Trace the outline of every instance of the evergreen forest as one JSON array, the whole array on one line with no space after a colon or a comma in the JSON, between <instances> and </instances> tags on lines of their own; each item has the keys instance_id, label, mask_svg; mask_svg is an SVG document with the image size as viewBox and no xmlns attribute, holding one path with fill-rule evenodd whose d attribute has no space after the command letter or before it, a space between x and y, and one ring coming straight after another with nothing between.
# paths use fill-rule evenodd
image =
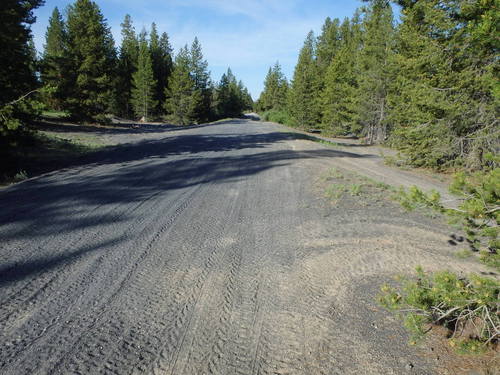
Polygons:
<instances>
[{"instance_id":1,"label":"evergreen forest","mask_svg":"<svg viewBox=\"0 0 500 375\"><path fill-rule=\"evenodd\" d=\"M494 167L500 143L500 127L498 123L500 88L498 79L499 63L499 4L497 0L470 1L466 0L395 0L400 14L396 21L391 2L384 0L370 0L351 17L342 20L327 18L318 37L311 31L307 36L300 52L293 76L289 82L284 75L278 62L271 67L265 79L265 88L256 104L256 109L267 119L308 130L313 129L332 136L361 138L368 144L385 144L400 151L401 157L398 162L405 165L443 170L462 168L477 170Z\"/></svg>"},{"instance_id":2,"label":"evergreen forest","mask_svg":"<svg viewBox=\"0 0 500 375\"><path fill-rule=\"evenodd\" d=\"M64 111L76 122L99 123L109 123L112 116L145 121L160 120L182 125L211 121L221 118L239 116L254 105L247 89L229 69L217 83L213 81L208 70L208 62L203 58L202 46L197 38L174 54L167 33L159 31L154 22L149 29L135 30L132 17L127 14L121 25L122 45L116 46L109 26L97 3L90 0L77 0L61 12L56 6L51 15L46 33L43 52L39 55L35 49L30 25L36 21L32 11L43 4L44 0L7 0L0 10L0 19L3 23L0 39L2 50L0 56L0 72L2 91L0 95L0 136L11 138L28 126L43 110Z\"/></svg>"}]
</instances>

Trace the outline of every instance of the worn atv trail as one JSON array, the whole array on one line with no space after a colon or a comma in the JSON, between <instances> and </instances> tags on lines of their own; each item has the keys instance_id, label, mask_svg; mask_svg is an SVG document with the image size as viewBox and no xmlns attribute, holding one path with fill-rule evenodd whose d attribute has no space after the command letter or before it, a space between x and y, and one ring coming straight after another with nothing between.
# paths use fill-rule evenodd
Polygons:
<instances>
[{"instance_id":1,"label":"worn atv trail","mask_svg":"<svg viewBox=\"0 0 500 375\"><path fill-rule=\"evenodd\" d=\"M0 191L0 374L401 374L410 362L416 373L435 373L440 367L430 358L423 357L406 345L406 335L390 315L378 308L374 300L379 285L396 273L409 273L418 263L432 269L447 267L467 272L480 266L453 257L446 244L449 228L431 219L407 214L388 201L372 201L368 196L333 206L318 193L317 179L328 167L352 165L368 156L329 148L298 139L279 126L243 120L235 120L197 128L161 133L157 139L134 142L93 158L87 165L54 173Z\"/></svg>"}]
</instances>

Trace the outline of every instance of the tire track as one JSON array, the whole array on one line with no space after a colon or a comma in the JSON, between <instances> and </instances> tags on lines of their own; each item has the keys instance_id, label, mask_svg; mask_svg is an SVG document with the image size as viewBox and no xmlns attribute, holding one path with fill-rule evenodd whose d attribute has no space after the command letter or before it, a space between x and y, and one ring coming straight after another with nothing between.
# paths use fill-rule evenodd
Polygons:
<instances>
[{"instance_id":1,"label":"tire track","mask_svg":"<svg viewBox=\"0 0 500 375\"><path fill-rule=\"evenodd\" d=\"M102 254L92 263L86 265L86 268L76 268L77 259L66 265L64 273L68 273L73 274L74 282L65 290L65 294L69 296L81 296L71 305L66 305L65 301L59 299L51 302L50 300L42 306L42 310L38 312L37 316L38 326L33 328L34 332L28 332L26 338L20 340L19 343L22 347L21 351L19 345L12 345L14 351L8 350L12 353L4 353L4 359L15 356L19 356L22 351L26 351L37 343L38 339L43 338L44 340L47 334L58 322L60 318L50 318L50 310L44 310L55 308L54 303L61 304L58 309L61 315L73 316L74 321L78 321L80 325L79 330L92 325L102 314L96 314L96 318L86 312L75 310L74 306L80 304L83 298L80 291L84 288L84 285L88 285L98 282L96 273L93 264L97 264L102 267L105 260L108 254ZM186 207L189 203L189 198L196 193L200 186L196 186L188 195L187 199L183 201L163 227L153 238L153 243L169 227ZM148 223L153 223L157 217L152 217L144 216L140 221L136 221L128 226L123 234L127 237L133 233L137 232L137 226L142 224L142 232L151 232L151 230L146 230ZM133 259L124 259L128 264L132 263L133 268L125 278L118 276L122 280L122 284L118 284L117 291L108 298L113 299L123 288L123 282L135 268L145 254L150 249L146 246L146 250L139 254L139 258L136 258L135 262L129 262ZM73 340L76 332L72 326L68 327L58 327L59 336L65 338L65 340ZM67 342L60 342L61 347L67 347ZM92 308L96 310L104 303L100 303ZM72 271L71 265L75 267L76 275ZM134 242L140 244L142 237ZM151 208L156 205L156 202L151 202ZM60 280L62 275L56 275ZM162 216L161 211L157 215ZM41 323L46 320L49 323ZM38 328L38 333L34 329Z\"/></svg>"}]
</instances>

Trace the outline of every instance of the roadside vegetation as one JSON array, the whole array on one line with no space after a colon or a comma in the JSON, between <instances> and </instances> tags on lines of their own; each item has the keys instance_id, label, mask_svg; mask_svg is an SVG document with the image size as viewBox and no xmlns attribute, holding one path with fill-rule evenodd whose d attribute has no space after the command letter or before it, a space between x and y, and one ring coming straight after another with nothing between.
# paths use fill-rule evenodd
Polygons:
<instances>
[{"instance_id":1,"label":"roadside vegetation","mask_svg":"<svg viewBox=\"0 0 500 375\"><path fill-rule=\"evenodd\" d=\"M368 0L351 18L342 20L327 18L319 36L309 33L300 52L292 79L288 82L278 62L270 68L264 82L265 87L254 108L264 119L305 130L319 130L327 136L360 138L365 144L382 144L399 150L399 155L389 157L387 161L401 167L415 167L456 173L450 190L462 200L458 208L443 205L437 192L425 193L415 187L394 195L406 209L429 209L447 216L452 224L461 228L463 235L451 240L457 247L457 257L475 256L498 273L499 266L500 171L498 153L500 146L498 71L498 29L499 9L497 1L435 0L405 1ZM405 317L405 325L420 339L426 331L428 323L438 324L450 329L450 344L462 352L478 352L486 350L488 345L497 345L499 337L499 280L495 277L472 275L464 279L447 271L428 274L419 268L416 276L408 278L401 288L385 286L381 299L386 307L400 311ZM334 202L344 196L362 194L363 185L337 182L327 187L325 195ZM394 21L393 4L400 8L400 20Z\"/></svg>"},{"instance_id":2,"label":"roadside vegetation","mask_svg":"<svg viewBox=\"0 0 500 375\"><path fill-rule=\"evenodd\" d=\"M498 23L499 9L496 0L477 1L453 0L400 1L370 0L349 19L340 20L327 18L319 36L309 33L300 52L293 78L288 82L278 62L270 68L264 82L264 89L254 107L264 118L306 130L317 129L330 136L354 136L362 139L368 144L385 144L400 151L398 163L410 166L446 170L464 168L478 170L491 163L484 157L489 153L497 153L500 145L498 73ZM392 2L400 11L399 21L394 21Z\"/></svg>"},{"instance_id":3,"label":"roadside vegetation","mask_svg":"<svg viewBox=\"0 0 500 375\"><path fill-rule=\"evenodd\" d=\"M356 203L363 206L364 205L382 201L387 198L388 194L397 191L392 187L384 183L376 181L372 179L351 171L343 170L342 171L336 168L331 168L320 177L320 182L324 191L324 196L334 205L338 205L347 199L349 205Z\"/></svg>"},{"instance_id":4,"label":"roadside vegetation","mask_svg":"<svg viewBox=\"0 0 500 375\"><path fill-rule=\"evenodd\" d=\"M416 279L404 279L402 288L392 287L388 285L383 286L380 301L383 306L403 315L404 325L412 335L410 343L415 345L432 329L432 325L440 325L449 330L447 343L461 354L482 354L497 344L500 333L500 308L499 304L500 292L500 286L498 282L490 278L472 274L467 277L460 277L453 273L446 271L427 273L419 266Z\"/></svg>"},{"instance_id":5,"label":"roadside vegetation","mask_svg":"<svg viewBox=\"0 0 500 375\"><path fill-rule=\"evenodd\" d=\"M98 144L86 139L75 139L72 137L56 135L45 132L31 131L24 130L23 132L17 132L15 137L0 137L0 157L2 161L2 167L0 173L0 185L21 181L34 176L60 168L67 167L82 157L90 154L105 146Z\"/></svg>"},{"instance_id":6,"label":"roadside vegetation","mask_svg":"<svg viewBox=\"0 0 500 375\"><path fill-rule=\"evenodd\" d=\"M464 173L457 174L449 190L463 199L457 208L444 207L437 192L425 193L414 186L407 191L401 189L396 197L407 210L429 208L447 216L451 224L460 228L464 236L454 236L449 243L459 248L455 254L459 257L471 257L477 255L477 259L493 270L492 276L472 274L462 277L447 271L426 274L422 268L417 268L417 278L405 278L402 287L383 286L380 301L384 307L403 314L405 325L412 334L412 342L417 343L430 329L431 325L440 325L449 330L449 345L462 354L479 354L496 347L500 338L500 282L497 276L500 271L500 242L499 237L500 205L500 168L491 168L468 175ZM487 155L487 159L494 159L493 155Z\"/></svg>"}]
</instances>

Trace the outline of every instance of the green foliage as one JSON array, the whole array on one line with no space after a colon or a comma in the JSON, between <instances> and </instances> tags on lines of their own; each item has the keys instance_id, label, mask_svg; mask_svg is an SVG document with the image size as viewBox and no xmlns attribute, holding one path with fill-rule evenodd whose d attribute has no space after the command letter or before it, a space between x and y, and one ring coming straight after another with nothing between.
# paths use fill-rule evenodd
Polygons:
<instances>
[{"instance_id":1,"label":"green foliage","mask_svg":"<svg viewBox=\"0 0 500 375\"><path fill-rule=\"evenodd\" d=\"M67 52L67 35L66 26L60 12L56 6L51 16L45 37L46 39L41 65L41 77L43 85L52 88L44 97L44 100L50 108L58 110L62 108L63 102L66 94L65 79L64 81Z\"/></svg>"},{"instance_id":2,"label":"green foliage","mask_svg":"<svg viewBox=\"0 0 500 375\"><path fill-rule=\"evenodd\" d=\"M407 192L402 188L395 197L408 210L424 207L429 207L447 215L452 223L460 225L465 233L472 250L477 251L483 251L481 258L484 263L492 265L498 264L498 253L500 248L499 231L500 209L500 168L494 166L489 170L468 174L461 172L456 175L449 190L460 197L462 201L457 208L445 208L440 202L439 194L435 191L427 194L413 185Z\"/></svg>"},{"instance_id":3,"label":"green foliage","mask_svg":"<svg viewBox=\"0 0 500 375\"><path fill-rule=\"evenodd\" d=\"M195 118L197 123L205 122L211 118L211 104L212 92L211 88L212 84L208 70L208 62L204 59L201 44L196 36L190 48L190 62L189 64L191 77L194 81L194 88L196 92L194 95L198 101L195 107Z\"/></svg>"},{"instance_id":4,"label":"green foliage","mask_svg":"<svg viewBox=\"0 0 500 375\"><path fill-rule=\"evenodd\" d=\"M343 179L344 177L344 175L336 168L332 168L328 170L322 177L323 180L326 181L333 179Z\"/></svg>"},{"instance_id":5,"label":"green foliage","mask_svg":"<svg viewBox=\"0 0 500 375\"><path fill-rule=\"evenodd\" d=\"M146 37L146 32L144 29L139 36L139 51L137 69L132 76L133 81L132 96L131 101L135 112L138 117L148 120L152 112L154 112L157 103L154 98L156 94L155 89L157 83L154 78L151 56Z\"/></svg>"},{"instance_id":6,"label":"green foliage","mask_svg":"<svg viewBox=\"0 0 500 375\"><path fill-rule=\"evenodd\" d=\"M500 211L500 168L497 167L487 171L470 174L461 173L457 174L450 188L451 191L463 198L463 203L460 205L458 210L447 210L448 214L462 225L469 241L479 248L489 251L493 255L497 254L500 249L499 231Z\"/></svg>"},{"instance_id":7,"label":"green foliage","mask_svg":"<svg viewBox=\"0 0 500 375\"><path fill-rule=\"evenodd\" d=\"M396 27L393 23L392 9L388 0L366 0L367 5L356 12L353 17L342 22L327 18L318 38L309 33L300 54L288 93L288 112L295 126L320 128L330 134L363 136L366 143L387 143L400 151L403 156L399 161L411 166L444 169L464 166L470 170L482 169L489 163L484 156L500 148L500 134L498 119L500 104L498 44L498 0L484 0L480 1L454 0L396 1L402 6L401 21ZM258 111L270 110L264 93L257 107Z\"/></svg>"},{"instance_id":8,"label":"green foliage","mask_svg":"<svg viewBox=\"0 0 500 375\"><path fill-rule=\"evenodd\" d=\"M133 85L132 78L137 69L139 50L139 44L132 21L131 16L127 14L121 26L122 41L119 50L117 68L117 74L115 94L115 110L119 116L123 116L127 118L131 118L133 109L132 104L132 93Z\"/></svg>"},{"instance_id":9,"label":"green foliage","mask_svg":"<svg viewBox=\"0 0 500 375\"><path fill-rule=\"evenodd\" d=\"M155 22L151 27L149 46L149 51L151 56L153 75L155 83L153 99L156 104L150 111L157 116L162 113L162 104L165 100L165 91L167 87L168 79L172 71L172 48L170 45L169 39L167 34L163 33L159 37Z\"/></svg>"},{"instance_id":10,"label":"green foliage","mask_svg":"<svg viewBox=\"0 0 500 375\"><path fill-rule=\"evenodd\" d=\"M252 100L248 91L241 81L238 82L235 77L230 68L228 68L227 72L222 75L221 79L217 85L214 92L214 96L215 114L217 118L240 117L245 109L250 109L253 105Z\"/></svg>"},{"instance_id":11,"label":"green foliage","mask_svg":"<svg viewBox=\"0 0 500 375\"><path fill-rule=\"evenodd\" d=\"M389 62L390 57L393 52L394 31L392 9L388 1L382 0L372 0L365 12L365 16L362 23L362 48L359 54L359 66L358 89L355 95L358 95L357 116L362 132L366 137L367 144L384 142L388 134L388 126L387 115L388 107L387 102L388 88L393 76Z\"/></svg>"},{"instance_id":12,"label":"green foliage","mask_svg":"<svg viewBox=\"0 0 500 375\"><path fill-rule=\"evenodd\" d=\"M266 121L274 122L287 125L292 125L292 120L288 112L284 110L277 110L273 109L267 111L262 114L262 118L265 122Z\"/></svg>"},{"instance_id":13,"label":"green foliage","mask_svg":"<svg viewBox=\"0 0 500 375\"><path fill-rule=\"evenodd\" d=\"M359 196L361 193L362 189L362 185L360 184L352 184L349 189L352 196Z\"/></svg>"},{"instance_id":14,"label":"green foliage","mask_svg":"<svg viewBox=\"0 0 500 375\"><path fill-rule=\"evenodd\" d=\"M329 134L337 135L360 134L359 120L358 111L359 99L357 94L358 90L358 81L359 75L358 70L357 59L360 41L359 32L359 25L350 23L347 19L342 23L340 34L341 40L338 51L326 70L324 81L326 85L321 93L322 123L323 127Z\"/></svg>"},{"instance_id":15,"label":"green foliage","mask_svg":"<svg viewBox=\"0 0 500 375\"><path fill-rule=\"evenodd\" d=\"M112 103L116 57L113 38L110 30L97 4L90 0L76 0L76 2L68 7L67 16L68 50L68 66L66 70L67 74L64 78L68 80L67 86L68 90L65 106L74 117L86 120L97 120L97 116L109 111Z\"/></svg>"},{"instance_id":16,"label":"green foliage","mask_svg":"<svg viewBox=\"0 0 500 375\"><path fill-rule=\"evenodd\" d=\"M120 116L133 117L132 109L136 116L150 118L157 118L162 115L164 102L166 98L165 94L167 87L167 83L173 69L172 50L167 33L158 34L156 23L152 23L148 41L145 29L138 37L135 32L130 15L126 15L125 19L122 25L122 42L119 53L117 71L115 100L116 106L115 110Z\"/></svg>"},{"instance_id":17,"label":"green foliage","mask_svg":"<svg viewBox=\"0 0 500 375\"><path fill-rule=\"evenodd\" d=\"M484 251L484 250L480 252L480 258L479 256L480 261L488 266L500 271L500 255L498 252L494 253L490 251Z\"/></svg>"},{"instance_id":18,"label":"green foliage","mask_svg":"<svg viewBox=\"0 0 500 375\"><path fill-rule=\"evenodd\" d=\"M169 119L176 123L184 125L192 123L201 123L213 117L212 108L217 106L212 104L213 87L208 70L208 63L204 60L200 43L196 37L189 49L187 45L180 50L175 59L173 71L168 81L167 88L165 92L166 96L164 107L167 112Z\"/></svg>"},{"instance_id":19,"label":"green foliage","mask_svg":"<svg viewBox=\"0 0 500 375\"><path fill-rule=\"evenodd\" d=\"M17 173L16 174L13 178L13 182L19 182L24 180L28 178L26 171L22 170Z\"/></svg>"},{"instance_id":20,"label":"green foliage","mask_svg":"<svg viewBox=\"0 0 500 375\"><path fill-rule=\"evenodd\" d=\"M330 184L325 190L325 197L332 201L336 202L338 200L342 197L344 193L348 191L348 189L347 185L343 184Z\"/></svg>"},{"instance_id":21,"label":"green foliage","mask_svg":"<svg viewBox=\"0 0 500 375\"><path fill-rule=\"evenodd\" d=\"M411 186L407 192L402 186L399 190L394 196L394 197L406 210L411 211L421 208L426 207L432 208L437 210L443 213L444 210L440 202L440 194L434 190L427 194L420 189L415 186Z\"/></svg>"},{"instance_id":22,"label":"green foliage","mask_svg":"<svg viewBox=\"0 0 500 375\"><path fill-rule=\"evenodd\" d=\"M332 201L336 201L341 198L347 193L352 196L360 196L363 192L362 187L363 189L363 184L359 183L346 184L342 184L336 183L337 184L332 184L328 186L325 190L325 196Z\"/></svg>"},{"instance_id":23,"label":"green foliage","mask_svg":"<svg viewBox=\"0 0 500 375\"><path fill-rule=\"evenodd\" d=\"M472 339L466 340L460 340L450 339L449 343L451 347L455 348L457 353L465 355L476 354L476 355L486 353L487 347L479 340Z\"/></svg>"},{"instance_id":24,"label":"green foliage","mask_svg":"<svg viewBox=\"0 0 500 375\"><path fill-rule=\"evenodd\" d=\"M197 106L202 99L199 92L196 88L195 83L191 75L190 67L191 59L189 50L187 45L180 50L175 59L173 72L169 80L166 92L166 99L164 107L172 121L181 125L187 125L195 122L197 113Z\"/></svg>"},{"instance_id":25,"label":"green foliage","mask_svg":"<svg viewBox=\"0 0 500 375\"><path fill-rule=\"evenodd\" d=\"M288 83L286 78L282 72L279 62L276 62L274 66L270 67L264 82L264 88L256 104L256 112L264 112L272 110L281 111L285 111L288 88Z\"/></svg>"},{"instance_id":26,"label":"green foliage","mask_svg":"<svg viewBox=\"0 0 500 375\"><path fill-rule=\"evenodd\" d=\"M35 21L33 10L43 4L43 0L8 0L3 2L0 8L0 22L1 26L0 34L0 136L4 136L30 120L34 115L33 107L38 106L31 96L21 100L19 99L36 89L38 85L34 69L36 64L30 27Z\"/></svg>"},{"instance_id":27,"label":"green foliage","mask_svg":"<svg viewBox=\"0 0 500 375\"><path fill-rule=\"evenodd\" d=\"M392 287L385 285L381 288L380 303L390 310L403 312L405 316L404 321L405 327L412 333L412 341L416 342L424 337L428 324L438 324L448 328L451 332L452 339L459 339L461 343L460 348L464 350L468 348L474 351L484 350L486 344L498 342L499 334L498 329L500 325L500 310L498 302L500 295L500 283L496 280L472 274L467 278L461 278L450 272L444 271L428 274L423 271L421 267L417 267L417 280L404 280L402 289ZM476 350L472 346L477 346Z\"/></svg>"},{"instance_id":28,"label":"green foliage","mask_svg":"<svg viewBox=\"0 0 500 375\"><path fill-rule=\"evenodd\" d=\"M307 128L313 126L318 123L320 119L320 115L316 97L318 80L316 79L317 75L317 67L315 62L316 44L314 33L311 31L308 35L300 52L297 65L296 65L292 82L288 91L288 110L295 125L302 128Z\"/></svg>"},{"instance_id":29,"label":"green foliage","mask_svg":"<svg viewBox=\"0 0 500 375\"><path fill-rule=\"evenodd\" d=\"M402 20L396 39L397 51L392 61L397 70L391 85L389 99L390 112L389 116L394 128L390 138L391 144L407 155L409 165L442 168L463 164L472 168L481 168L484 164L483 155L498 148L500 134L496 125L498 114L498 98L495 94L495 89L498 85L497 73L498 69L497 48L493 47L491 37L484 34L484 30L493 31L495 27L488 22L495 12L498 16L498 6L494 7L494 1L429 0L416 2L403 1Z\"/></svg>"}]
</instances>

